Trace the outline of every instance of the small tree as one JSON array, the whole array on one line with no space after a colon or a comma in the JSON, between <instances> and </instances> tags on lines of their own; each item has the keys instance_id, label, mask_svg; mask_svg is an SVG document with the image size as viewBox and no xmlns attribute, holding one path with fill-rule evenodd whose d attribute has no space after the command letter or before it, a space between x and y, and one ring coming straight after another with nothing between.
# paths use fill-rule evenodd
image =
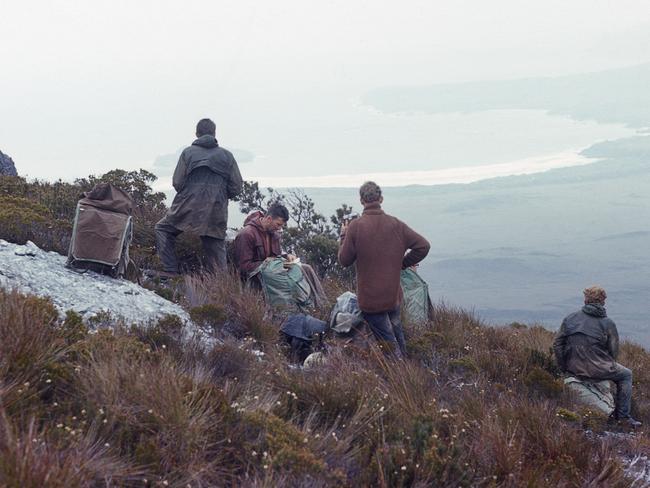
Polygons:
<instances>
[{"instance_id":1,"label":"small tree","mask_svg":"<svg viewBox=\"0 0 650 488\"><path fill-rule=\"evenodd\" d=\"M278 202L283 203L284 199L284 196L275 191L273 188L267 188L266 195L261 191L257 182L244 181L243 183L242 192L234 200L239 202L240 211L245 214L248 214L255 211L260 211L264 212L274 203Z\"/></svg>"}]
</instances>

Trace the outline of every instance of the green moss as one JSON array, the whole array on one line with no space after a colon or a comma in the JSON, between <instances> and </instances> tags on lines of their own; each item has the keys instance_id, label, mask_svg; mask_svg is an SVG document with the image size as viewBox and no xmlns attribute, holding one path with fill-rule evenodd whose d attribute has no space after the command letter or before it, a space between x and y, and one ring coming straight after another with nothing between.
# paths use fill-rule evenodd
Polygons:
<instances>
[{"instance_id":1,"label":"green moss","mask_svg":"<svg viewBox=\"0 0 650 488\"><path fill-rule=\"evenodd\" d=\"M553 398L559 396L563 390L563 384L552 375L550 373L539 367L535 367L531 370L530 370L524 379L524 382L529 389L530 390L538 393L544 396Z\"/></svg>"},{"instance_id":2,"label":"green moss","mask_svg":"<svg viewBox=\"0 0 650 488\"><path fill-rule=\"evenodd\" d=\"M419 333L408 340L407 347L409 354L416 358L424 359L425 360L431 357L433 350L446 343L447 340L444 334L435 331L431 329L428 329L417 332Z\"/></svg>"},{"instance_id":3,"label":"green moss","mask_svg":"<svg viewBox=\"0 0 650 488\"><path fill-rule=\"evenodd\" d=\"M530 369L531 368L538 367L549 373L553 376L557 378L561 376L561 372L556 364L554 355L551 349L545 352L530 348L525 351L527 351L526 367Z\"/></svg>"},{"instance_id":4,"label":"green moss","mask_svg":"<svg viewBox=\"0 0 650 488\"><path fill-rule=\"evenodd\" d=\"M184 325L181 319L175 315L166 315L158 320L155 324L142 327L132 327L131 331L135 333L140 340L155 349L177 347L181 345L182 331Z\"/></svg>"},{"instance_id":5,"label":"green moss","mask_svg":"<svg viewBox=\"0 0 650 488\"><path fill-rule=\"evenodd\" d=\"M309 439L305 443L306 436L290 423L270 413L259 411L245 414L244 419L249 425L254 427L259 433L260 449L268 452L268 457L271 464L277 470L294 474L303 474L318 475L332 481L342 482L342 474L336 471L328 471L326 463L312 452L309 446Z\"/></svg>"},{"instance_id":6,"label":"green moss","mask_svg":"<svg viewBox=\"0 0 650 488\"><path fill-rule=\"evenodd\" d=\"M142 438L137 441L133 454L134 458L138 465L140 465L154 468L160 465L162 458L156 438L142 436Z\"/></svg>"},{"instance_id":7,"label":"green moss","mask_svg":"<svg viewBox=\"0 0 650 488\"><path fill-rule=\"evenodd\" d=\"M578 422L581 420L581 416L577 413L561 407L559 407L556 411L556 415L561 418L570 422Z\"/></svg>"},{"instance_id":8,"label":"green moss","mask_svg":"<svg viewBox=\"0 0 650 488\"><path fill-rule=\"evenodd\" d=\"M33 241L39 247L48 250L52 250L63 254L67 253L71 228L71 221L57 219L48 208L29 199L20 197L0 195L0 238L18 244L24 244L29 240Z\"/></svg>"},{"instance_id":9,"label":"green moss","mask_svg":"<svg viewBox=\"0 0 650 488\"><path fill-rule=\"evenodd\" d=\"M590 430L597 432L601 432L607 429L608 416L602 412L598 410L586 407L583 407L578 411L582 421L582 428Z\"/></svg>"},{"instance_id":10,"label":"green moss","mask_svg":"<svg viewBox=\"0 0 650 488\"><path fill-rule=\"evenodd\" d=\"M419 455L423 453L428 447L435 429L435 422L431 417L425 416L421 416L414 419L412 427L411 444L414 452Z\"/></svg>"},{"instance_id":11,"label":"green moss","mask_svg":"<svg viewBox=\"0 0 650 488\"><path fill-rule=\"evenodd\" d=\"M527 325L519 322L513 322L509 324L509 327L519 330L527 329L528 327Z\"/></svg>"},{"instance_id":12,"label":"green moss","mask_svg":"<svg viewBox=\"0 0 650 488\"><path fill-rule=\"evenodd\" d=\"M118 330L117 333L110 329L100 329L93 334L89 334L86 340L75 345L75 350L83 357L89 359L91 355L104 354L112 355L118 354L130 357L134 362L149 357L152 350L135 336L126 334L125 331Z\"/></svg>"},{"instance_id":13,"label":"green moss","mask_svg":"<svg viewBox=\"0 0 650 488\"><path fill-rule=\"evenodd\" d=\"M450 360L448 364L449 364L450 369L460 372L479 373L479 368L475 362L471 357L466 356L464 357L458 358Z\"/></svg>"},{"instance_id":14,"label":"green moss","mask_svg":"<svg viewBox=\"0 0 650 488\"><path fill-rule=\"evenodd\" d=\"M115 320L109 311L101 310L87 320L89 327L98 329L103 327L112 326L115 322Z\"/></svg>"},{"instance_id":15,"label":"green moss","mask_svg":"<svg viewBox=\"0 0 650 488\"><path fill-rule=\"evenodd\" d=\"M189 312L191 320L201 327L212 328L216 329L224 323L227 319L226 313L222 306L211 304L207 304L202 306L192 308Z\"/></svg>"},{"instance_id":16,"label":"green moss","mask_svg":"<svg viewBox=\"0 0 650 488\"><path fill-rule=\"evenodd\" d=\"M62 330L69 344L72 344L85 339L88 333L88 328L84 323L81 315L74 311L71 310L66 312L66 316L62 326Z\"/></svg>"},{"instance_id":17,"label":"green moss","mask_svg":"<svg viewBox=\"0 0 650 488\"><path fill-rule=\"evenodd\" d=\"M169 288L168 288L161 286L156 286L153 291L160 296L165 299L169 301L173 301L174 297L174 291Z\"/></svg>"}]
</instances>

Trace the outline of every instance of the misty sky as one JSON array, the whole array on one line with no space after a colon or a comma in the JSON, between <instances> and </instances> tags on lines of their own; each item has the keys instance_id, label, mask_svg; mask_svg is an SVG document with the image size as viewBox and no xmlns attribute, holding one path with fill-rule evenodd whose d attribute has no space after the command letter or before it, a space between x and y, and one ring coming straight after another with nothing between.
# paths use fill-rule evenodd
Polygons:
<instances>
[{"instance_id":1,"label":"misty sky","mask_svg":"<svg viewBox=\"0 0 650 488\"><path fill-rule=\"evenodd\" d=\"M318 1L234 2L214 1L16 1L0 0L0 149L14 157L20 173L35 177L70 179L115 168L150 167L157 156L173 152L192 141L195 122L206 115L216 120L219 140L225 145L255 152L273 167L267 170L260 162L251 170L255 175L296 174L294 166L283 168L283 162L319 152L317 140L331 148L339 138L336 130L350 130L356 119L337 125L332 101L353 100L367 90L381 86L557 75L614 68L650 61L650 9L646 1L551 0L537 1L464 1L444 2ZM349 154L348 173L366 171ZM315 158L313 173L323 174L325 163Z\"/></svg>"}]
</instances>

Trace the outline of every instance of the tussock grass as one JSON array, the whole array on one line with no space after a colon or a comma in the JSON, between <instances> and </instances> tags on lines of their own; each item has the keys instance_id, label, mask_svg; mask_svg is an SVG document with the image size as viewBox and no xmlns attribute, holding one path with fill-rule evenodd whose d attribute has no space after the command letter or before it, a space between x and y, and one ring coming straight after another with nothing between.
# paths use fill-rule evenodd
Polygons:
<instances>
[{"instance_id":1,"label":"tussock grass","mask_svg":"<svg viewBox=\"0 0 650 488\"><path fill-rule=\"evenodd\" d=\"M0 415L0 485L27 488L53 487L57 488L82 487L102 485L129 485L139 478L140 472L118 457L91 432L84 434L72 442L61 441L56 434L51 432L46 428L39 429L35 420L31 419L24 431L17 431L3 411Z\"/></svg>"},{"instance_id":2,"label":"tussock grass","mask_svg":"<svg viewBox=\"0 0 650 488\"><path fill-rule=\"evenodd\" d=\"M89 332L73 313L62 322L48 301L11 292L0 292L0 486L351 486L534 487L628 486L620 456L650 453L647 435L609 438L597 435L602 426L597 417L581 409L563 389L550 350L553 334L539 327L486 327L471 313L442 305L435 306L434 321L405 328L411 357L404 361L389 360L371 343L367 349L343 348L341 339L329 338L327 362L310 370L290 367L277 341L278 318L267 311L259 294L230 276L199 275L185 279L185 305L206 330L211 329L218 340L210 349L183 338L177 322L169 317L148 328L131 328L118 324ZM650 355L638 346L623 343L621 361L635 371L634 413L647 423ZM584 426L594 429L597 434L585 435Z\"/></svg>"},{"instance_id":3,"label":"tussock grass","mask_svg":"<svg viewBox=\"0 0 650 488\"><path fill-rule=\"evenodd\" d=\"M245 285L239 278L236 272L216 274L207 273L191 275L186 277L186 304L194 318L198 318L200 323L212 326L218 334L239 337L249 336L262 343L271 343L276 341L278 334L278 325L272 323L272 318L265 304L261 292Z\"/></svg>"}]
</instances>

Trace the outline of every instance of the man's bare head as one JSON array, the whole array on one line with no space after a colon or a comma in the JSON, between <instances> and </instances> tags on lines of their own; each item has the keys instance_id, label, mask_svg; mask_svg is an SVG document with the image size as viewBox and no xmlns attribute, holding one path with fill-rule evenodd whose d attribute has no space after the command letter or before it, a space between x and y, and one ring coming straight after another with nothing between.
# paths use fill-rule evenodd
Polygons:
<instances>
[{"instance_id":1,"label":"man's bare head","mask_svg":"<svg viewBox=\"0 0 650 488\"><path fill-rule=\"evenodd\" d=\"M272 233L278 231L285 225L289 218L288 210L283 204L276 203L271 205L262 219L261 218L262 225L267 232Z\"/></svg>"},{"instance_id":2,"label":"man's bare head","mask_svg":"<svg viewBox=\"0 0 650 488\"><path fill-rule=\"evenodd\" d=\"M363 205L374 203L383 203L383 198L381 188L375 182L367 181L359 188L360 200Z\"/></svg>"},{"instance_id":3,"label":"man's bare head","mask_svg":"<svg viewBox=\"0 0 650 488\"><path fill-rule=\"evenodd\" d=\"M604 305L607 297L606 291L602 287L598 286L592 286L583 290L585 304L597 304Z\"/></svg>"}]
</instances>

